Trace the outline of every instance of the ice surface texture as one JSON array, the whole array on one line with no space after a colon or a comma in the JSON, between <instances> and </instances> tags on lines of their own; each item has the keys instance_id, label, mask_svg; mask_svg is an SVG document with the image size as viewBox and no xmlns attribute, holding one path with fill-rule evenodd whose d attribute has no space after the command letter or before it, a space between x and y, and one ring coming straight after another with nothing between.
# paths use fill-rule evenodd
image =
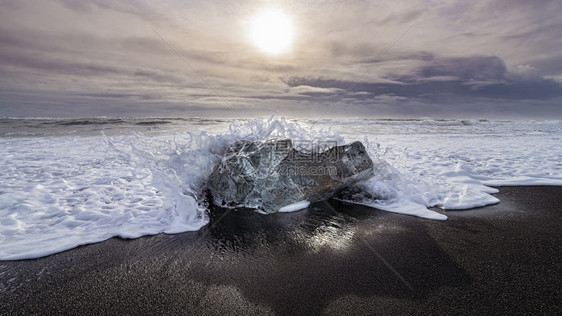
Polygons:
<instances>
[{"instance_id":1,"label":"ice surface texture","mask_svg":"<svg viewBox=\"0 0 562 316\"><path fill-rule=\"evenodd\" d=\"M320 147L315 145L308 153L293 148L293 142L289 139L274 139L265 141L239 141L230 146L226 151L222 159L215 168L209 179L209 187L214 203L220 206L238 207L239 206L259 209L267 213L277 212L282 208L300 201L306 201L313 202L327 199L340 190L372 176L373 168L373 163L362 143L358 141L347 145L332 147L322 152L313 149Z\"/></svg>"}]
</instances>

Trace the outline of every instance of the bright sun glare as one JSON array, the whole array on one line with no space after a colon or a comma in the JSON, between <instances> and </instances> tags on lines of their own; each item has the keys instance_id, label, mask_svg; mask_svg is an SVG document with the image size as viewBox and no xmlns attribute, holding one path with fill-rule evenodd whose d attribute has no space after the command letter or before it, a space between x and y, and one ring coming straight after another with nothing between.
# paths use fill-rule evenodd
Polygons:
<instances>
[{"instance_id":1,"label":"bright sun glare","mask_svg":"<svg viewBox=\"0 0 562 316\"><path fill-rule=\"evenodd\" d=\"M255 15L251 22L251 34L252 40L257 47L264 52L271 54L279 54L284 53L290 50L292 44L294 32L293 25L290 17L280 10L276 9L267 9L259 12Z\"/></svg>"}]
</instances>

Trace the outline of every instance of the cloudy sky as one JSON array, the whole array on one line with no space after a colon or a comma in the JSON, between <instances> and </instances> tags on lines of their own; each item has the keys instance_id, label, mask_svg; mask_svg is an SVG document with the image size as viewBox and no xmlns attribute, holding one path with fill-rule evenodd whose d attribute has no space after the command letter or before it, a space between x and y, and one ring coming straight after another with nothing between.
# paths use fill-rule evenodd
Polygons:
<instances>
[{"instance_id":1,"label":"cloudy sky","mask_svg":"<svg viewBox=\"0 0 562 316\"><path fill-rule=\"evenodd\" d=\"M284 1L242 0L238 1L58 0L0 0L0 116L80 117L93 116L134 116L163 117L184 116L253 117L268 116L277 111L284 117L330 117L530 118L562 119L562 0L504 0L470 1L462 0ZM295 31L291 47L285 53L273 54L261 51L251 37L256 16L266 8L287 14Z\"/></svg>"}]
</instances>

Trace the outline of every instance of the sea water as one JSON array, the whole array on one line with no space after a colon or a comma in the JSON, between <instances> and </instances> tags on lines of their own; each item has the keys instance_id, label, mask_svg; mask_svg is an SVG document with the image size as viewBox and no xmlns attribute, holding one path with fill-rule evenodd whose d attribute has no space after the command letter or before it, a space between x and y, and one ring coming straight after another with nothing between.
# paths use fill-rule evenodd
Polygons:
<instances>
[{"instance_id":1,"label":"sea water","mask_svg":"<svg viewBox=\"0 0 562 316\"><path fill-rule=\"evenodd\" d=\"M40 257L117 236L131 238L160 233L177 233L197 230L208 223L207 202L204 197L205 183L226 146L237 140L261 140L275 138L290 138L301 143L310 143L331 141L340 145L358 140L364 143L375 164L374 176L347 193L340 194L336 198L388 211L439 220L445 220L447 210L467 209L501 202L491 194L499 192L490 186L514 185L562 185L562 121L413 120L296 120L273 117L265 120L233 120L189 118L132 119L128 118L52 119L31 118L27 119L0 118L0 261ZM290 207L284 211L298 210L303 207ZM437 212L427 207L439 207L443 211Z\"/></svg>"}]
</instances>

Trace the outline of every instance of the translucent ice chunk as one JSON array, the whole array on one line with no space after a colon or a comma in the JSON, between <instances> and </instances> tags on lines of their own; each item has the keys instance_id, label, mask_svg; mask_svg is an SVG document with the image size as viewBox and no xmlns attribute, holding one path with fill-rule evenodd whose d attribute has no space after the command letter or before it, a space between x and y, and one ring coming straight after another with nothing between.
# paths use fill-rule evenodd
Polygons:
<instances>
[{"instance_id":1,"label":"translucent ice chunk","mask_svg":"<svg viewBox=\"0 0 562 316\"><path fill-rule=\"evenodd\" d=\"M268 213L277 212L282 208L297 202L306 200L312 202L324 200L330 197L336 192L359 181L366 179L372 175L373 162L368 155L362 143L358 142L341 146L334 146L322 152L315 151L305 152L294 149L291 139L275 139L266 141L241 141L230 146L210 176L209 187L214 203L220 206L236 207L240 206L260 209Z\"/></svg>"}]
</instances>

